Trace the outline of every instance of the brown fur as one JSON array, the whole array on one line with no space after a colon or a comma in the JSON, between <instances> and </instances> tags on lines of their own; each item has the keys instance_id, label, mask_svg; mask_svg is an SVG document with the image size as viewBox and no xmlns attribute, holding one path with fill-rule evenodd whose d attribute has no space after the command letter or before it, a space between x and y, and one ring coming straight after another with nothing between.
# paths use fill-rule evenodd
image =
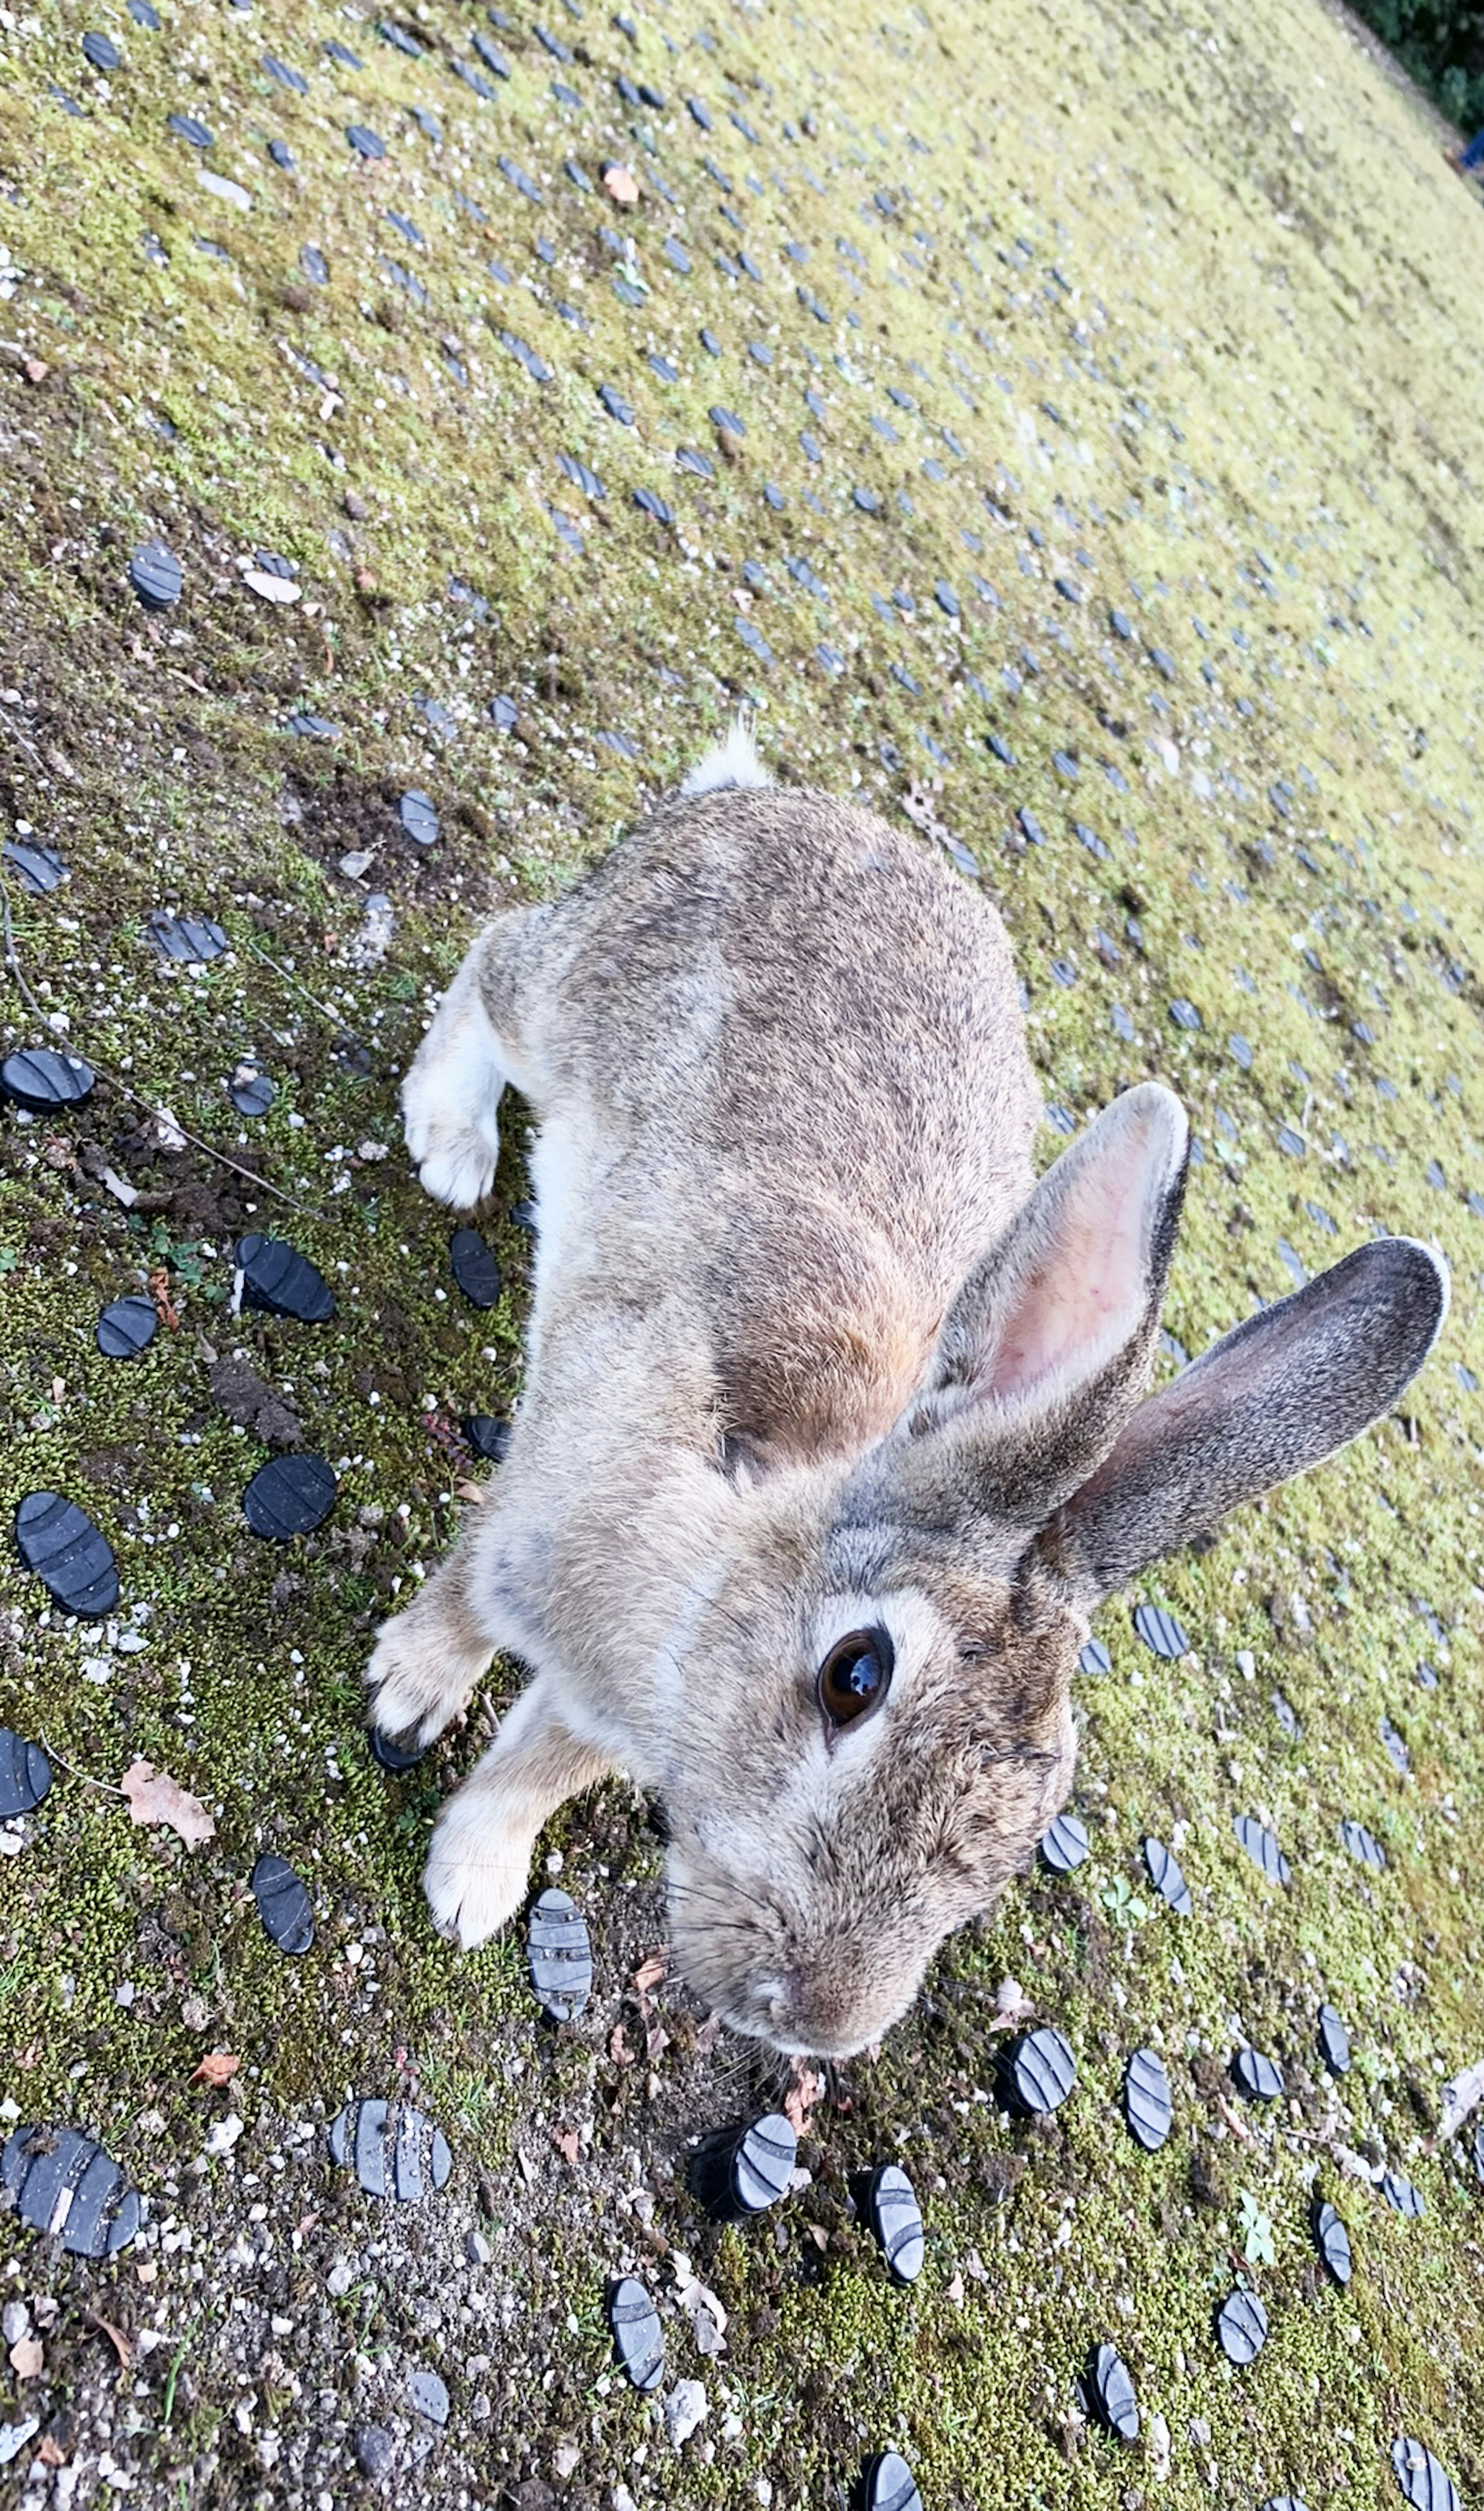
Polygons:
<instances>
[{"instance_id":1,"label":"brown fur","mask_svg":"<svg viewBox=\"0 0 1484 2511\"><path fill-rule=\"evenodd\" d=\"M561 1797L619 1763L666 1798L672 1936L686 1974L734 2025L788 2048L841 2053L877 2036L910 2000L932 1950L1022 1865L1072 1781L1070 1680L1088 1613L1106 1588L1219 1509L1324 1453L1392 1398L1437 1330L1441 1277L1427 1250L1360 1250L1336 1322L1319 1284L1297 1321L1265 1320L1170 1394L1139 1410L1184 1182L1185 1122L1169 1093L1148 1086L1115 1102L1032 1190L1037 1103L1005 933L984 896L872 816L818 794L733 789L667 804L555 907L503 917L476 942L404 1085L408 1141L431 1192L471 1205L493 1178L500 1090L513 1081L542 1120L532 1164L541 1223L526 1384L507 1461L449 1562L381 1636L369 1674L378 1723L428 1740L458 1711L496 1646L525 1659L535 1678L436 1832L427 1887L438 1922L474 1944L517 1907L538 1828ZM875 1630L895 1655L883 1706L841 1727L820 1710L818 1668L837 1640ZM1250 1403L1280 1428L1252 1436Z\"/></svg>"},{"instance_id":2,"label":"brown fur","mask_svg":"<svg viewBox=\"0 0 1484 2511\"><path fill-rule=\"evenodd\" d=\"M679 1261L705 1309L721 1426L767 1459L855 1449L896 1418L964 1274L1028 1192L1039 1098L1019 1035L1014 973L1002 924L981 896L871 816L822 798L767 792L722 793L666 808L571 894L525 961L527 990L514 1006L506 954L491 952L482 987L496 1028L515 1015L549 1092L601 1095L626 1135L625 1222L643 1227L639 1196L660 1193L678 1140L687 1145L686 1215L704 1234L658 1259L665 1275Z\"/></svg>"}]
</instances>

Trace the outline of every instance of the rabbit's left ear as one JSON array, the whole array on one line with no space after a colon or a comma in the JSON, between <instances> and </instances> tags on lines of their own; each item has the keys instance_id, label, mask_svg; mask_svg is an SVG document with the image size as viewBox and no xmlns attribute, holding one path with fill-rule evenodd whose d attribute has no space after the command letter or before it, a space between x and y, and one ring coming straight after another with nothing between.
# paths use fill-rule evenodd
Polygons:
<instances>
[{"instance_id":1,"label":"rabbit's left ear","mask_svg":"<svg viewBox=\"0 0 1484 2511\"><path fill-rule=\"evenodd\" d=\"M1389 1238L1359 1247L1324 1275L1239 1325L1133 1413L1103 1462L1049 1524L1038 1547L1040 1556L1088 1610L1151 1561L1211 1529L1228 1511L1332 1455L1390 1409L1432 1347L1448 1310L1448 1265L1437 1252L1410 1239Z\"/></svg>"},{"instance_id":2,"label":"rabbit's left ear","mask_svg":"<svg viewBox=\"0 0 1484 2511\"><path fill-rule=\"evenodd\" d=\"M1189 1131L1180 1101L1163 1086L1143 1083L1118 1098L1040 1179L1028 1202L964 1284L947 1316L922 1387L874 1461L883 1500L895 1521L943 1532L977 1517L1009 1526L1039 1526L1095 1469L1143 1390L1184 1191Z\"/></svg>"}]
</instances>

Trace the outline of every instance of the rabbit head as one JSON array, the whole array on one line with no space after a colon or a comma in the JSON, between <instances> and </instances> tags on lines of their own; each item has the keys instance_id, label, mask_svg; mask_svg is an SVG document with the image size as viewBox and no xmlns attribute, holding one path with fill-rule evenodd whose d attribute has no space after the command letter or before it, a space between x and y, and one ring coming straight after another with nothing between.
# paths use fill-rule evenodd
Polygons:
<instances>
[{"instance_id":1,"label":"rabbit head","mask_svg":"<svg viewBox=\"0 0 1484 2511\"><path fill-rule=\"evenodd\" d=\"M1389 1409L1432 1345L1447 1305L1447 1269L1432 1252L1406 1239L1376 1242L1230 1333L1158 1395L1142 1402L1184 1189L1188 1138L1180 1102L1159 1085L1142 1085L1116 1101L1054 1164L954 1298L915 1396L888 1434L856 1458L773 1474L739 1489L737 1539L721 1548L672 1655L677 1691L664 1776L671 1942L683 1973L732 2027L789 2052L840 2057L877 2040L913 2001L931 1954L951 1931L989 1908L1067 1796L1074 1767L1071 1681L1092 1610L1152 1560L1212 1527L1229 1509L1329 1455Z\"/></svg>"}]
</instances>

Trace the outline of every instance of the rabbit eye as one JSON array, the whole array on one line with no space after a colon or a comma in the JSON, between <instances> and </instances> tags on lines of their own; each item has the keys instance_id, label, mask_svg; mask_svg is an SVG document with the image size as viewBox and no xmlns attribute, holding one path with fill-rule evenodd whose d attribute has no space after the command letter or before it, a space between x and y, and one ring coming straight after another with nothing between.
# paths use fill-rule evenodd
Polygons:
<instances>
[{"instance_id":1,"label":"rabbit eye","mask_svg":"<svg viewBox=\"0 0 1484 2511\"><path fill-rule=\"evenodd\" d=\"M870 1630L852 1634L835 1643L818 1671L818 1699L828 1722L836 1728L852 1723L878 1707L887 1695L894 1661L894 1650L890 1633L880 1625Z\"/></svg>"}]
</instances>

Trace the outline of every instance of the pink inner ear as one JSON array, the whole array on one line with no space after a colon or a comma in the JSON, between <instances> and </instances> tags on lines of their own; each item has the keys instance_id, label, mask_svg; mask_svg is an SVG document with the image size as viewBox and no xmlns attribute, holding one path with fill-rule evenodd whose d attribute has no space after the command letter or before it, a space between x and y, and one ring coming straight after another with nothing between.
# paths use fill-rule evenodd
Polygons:
<instances>
[{"instance_id":1,"label":"pink inner ear","mask_svg":"<svg viewBox=\"0 0 1484 2511\"><path fill-rule=\"evenodd\" d=\"M981 1392L1004 1399L1023 1396L1062 1372L1082 1377L1123 1345L1136 1326L1146 1298L1145 1214L1150 1179L1142 1161L1126 1154L1117 1162L1095 1161L1072 1190L1056 1218L1054 1242L1013 1293L995 1346L979 1381Z\"/></svg>"}]
</instances>

